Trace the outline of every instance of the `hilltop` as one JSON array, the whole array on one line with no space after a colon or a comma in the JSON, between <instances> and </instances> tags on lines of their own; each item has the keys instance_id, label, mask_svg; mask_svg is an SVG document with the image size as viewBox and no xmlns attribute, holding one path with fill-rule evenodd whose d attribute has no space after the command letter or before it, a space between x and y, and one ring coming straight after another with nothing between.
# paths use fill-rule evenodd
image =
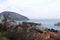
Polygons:
<instances>
[{"instance_id":1,"label":"hilltop","mask_svg":"<svg viewBox=\"0 0 60 40\"><path fill-rule=\"evenodd\" d=\"M25 21L30 19L28 18L27 17L17 13L9 11L5 11L0 13L0 17L3 16L4 16L9 19L12 20L21 21Z\"/></svg>"}]
</instances>

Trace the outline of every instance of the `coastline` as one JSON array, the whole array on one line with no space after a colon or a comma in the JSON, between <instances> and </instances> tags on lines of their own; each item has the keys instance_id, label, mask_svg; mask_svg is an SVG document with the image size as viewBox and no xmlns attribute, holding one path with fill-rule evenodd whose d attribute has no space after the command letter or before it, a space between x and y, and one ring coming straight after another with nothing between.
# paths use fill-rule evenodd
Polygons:
<instances>
[{"instance_id":1,"label":"coastline","mask_svg":"<svg viewBox=\"0 0 60 40\"><path fill-rule=\"evenodd\" d=\"M19 37L23 36L22 37L24 37L24 34L25 34L25 36L27 39L24 40L32 40L32 38L35 40L39 40L42 39L42 40L55 39L55 38L52 38L52 36L55 37L60 34L57 34L59 31L58 30L54 30L54 29L48 29L48 28L44 28L43 25L39 24L39 23L34 23L34 22L20 22L17 25L15 21L15 25L12 25L12 26L8 27L8 25L6 25L6 28L9 28L6 30L5 31L1 29L3 31L3 34L2 35L5 35L5 36L10 38L10 36L13 38L13 40L15 40L18 39L19 40L22 39L22 38L19 39ZM15 37L16 37L16 34L18 38L14 38L14 36L13 35L15 35ZM29 37L29 36L32 36L32 38ZM18 34L22 36L18 36ZM1 26L1 23L0 23L0 26ZM2 27L3 27L3 24L2 24ZM14 22L11 23L13 24ZM28 36L28 35L30 35ZM56 39L58 39L56 38ZM1 33L1 32L0 32ZM7 32L7 33L6 32ZM20 34L19 34L20 33ZM25 33L26 33L26 34ZM57 35L56 35L57 34ZM12 36L11 36L12 35ZM36 37L36 38L35 38ZM11 40L12 40L12 39Z\"/></svg>"},{"instance_id":2,"label":"coastline","mask_svg":"<svg viewBox=\"0 0 60 40\"><path fill-rule=\"evenodd\" d=\"M53 38L53 40L57 39L55 40L60 39L60 35L59 37L60 33L60 30L58 30L46 28L41 24L32 22L25 22L21 21L17 22L18 21L9 21L11 20L7 21L9 20L3 21L1 19L0 26L0 35L2 35L6 37L11 40L17 40L17 39L20 40L33 40L31 39L36 40L52 40ZM12 38L13 39L11 39L11 38Z\"/></svg>"}]
</instances>

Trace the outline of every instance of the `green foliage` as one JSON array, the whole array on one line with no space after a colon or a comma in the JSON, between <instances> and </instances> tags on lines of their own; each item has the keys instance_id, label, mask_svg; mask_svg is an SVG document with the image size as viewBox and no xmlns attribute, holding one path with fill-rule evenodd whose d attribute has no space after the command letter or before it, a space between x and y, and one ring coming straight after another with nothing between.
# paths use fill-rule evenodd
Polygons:
<instances>
[{"instance_id":1,"label":"green foliage","mask_svg":"<svg viewBox=\"0 0 60 40\"><path fill-rule=\"evenodd\" d=\"M9 39L3 36L0 36L0 40L9 40Z\"/></svg>"}]
</instances>

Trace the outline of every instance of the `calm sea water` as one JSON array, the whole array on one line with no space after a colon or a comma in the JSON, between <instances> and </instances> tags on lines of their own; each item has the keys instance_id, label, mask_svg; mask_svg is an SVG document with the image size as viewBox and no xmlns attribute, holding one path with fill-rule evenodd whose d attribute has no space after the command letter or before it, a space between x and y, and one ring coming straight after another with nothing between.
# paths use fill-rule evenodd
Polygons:
<instances>
[{"instance_id":1,"label":"calm sea water","mask_svg":"<svg viewBox=\"0 0 60 40\"><path fill-rule=\"evenodd\" d=\"M58 19L47 19L49 20L45 19L44 20L38 19L32 19L28 21L31 21L29 22L41 23L43 27L44 26L46 28L52 28L58 30L60 30L60 26L55 26L53 25L57 23L60 22L60 20Z\"/></svg>"}]
</instances>

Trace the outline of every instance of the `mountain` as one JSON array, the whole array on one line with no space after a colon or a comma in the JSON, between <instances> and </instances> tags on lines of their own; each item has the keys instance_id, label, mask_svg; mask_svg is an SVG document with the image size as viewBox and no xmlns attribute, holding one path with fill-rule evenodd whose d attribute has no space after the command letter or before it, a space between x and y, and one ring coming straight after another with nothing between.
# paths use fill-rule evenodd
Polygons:
<instances>
[{"instance_id":1,"label":"mountain","mask_svg":"<svg viewBox=\"0 0 60 40\"><path fill-rule=\"evenodd\" d=\"M30 19L28 18L27 17L14 12L6 11L3 12L2 13L1 11L0 16L5 16L9 19L12 20L21 21L25 21Z\"/></svg>"}]
</instances>

